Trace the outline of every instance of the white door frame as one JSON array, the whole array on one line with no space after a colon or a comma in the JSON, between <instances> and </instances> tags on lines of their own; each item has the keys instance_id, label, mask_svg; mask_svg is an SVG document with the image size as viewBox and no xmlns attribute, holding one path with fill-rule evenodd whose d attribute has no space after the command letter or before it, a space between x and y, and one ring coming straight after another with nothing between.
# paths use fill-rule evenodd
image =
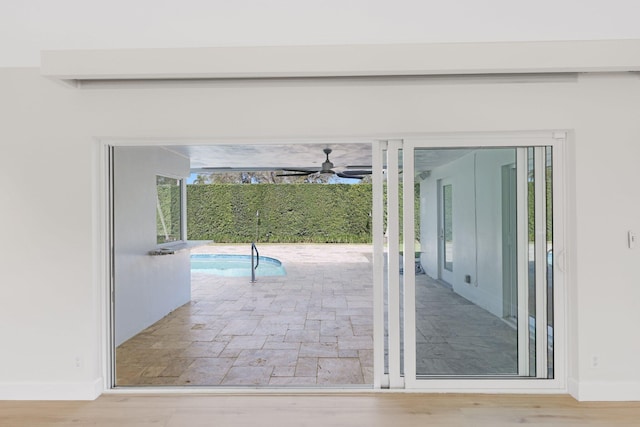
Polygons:
<instances>
[{"instance_id":1,"label":"white door frame","mask_svg":"<svg viewBox=\"0 0 640 427\"><path fill-rule=\"evenodd\" d=\"M373 202L372 217L374 251L373 255L374 339L374 389L389 387L441 392L482 392L529 393L533 390L539 393L566 393L566 309L564 279L564 197L565 191L564 168L565 132L504 132L496 134L431 134L403 139L396 137L382 139L363 137L357 139L349 138L349 142L373 142ZM404 375L399 370L400 349L394 345L393 361L397 361L393 376L384 373L384 305L383 284L384 266L383 187L384 151L390 146L403 150L403 188L413 188L413 150L417 143L435 148L514 146L514 141L527 146L553 145L554 149L553 165L554 169L554 246L556 274L554 278L555 303L554 308L555 380L524 380L415 380L415 276L406 273L404 280ZM103 333L102 337L104 392L111 393L167 392L178 393L229 393L228 388L169 389L139 388L113 389L112 328L111 300L112 296L110 261L112 254L110 234L112 230L109 203L111 179L110 172L110 146L151 146L164 145L167 141L156 139L97 139L94 153L97 175L97 211L102 212L97 219L101 226L98 232L100 266ZM414 211L405 207L414 205L413 191L403 193L404 213L403 228L413 233ZM399 309L397 304L389 321L393 324L394 342L401 343ZM415 253L414 239L407 238L402 246L405 254ZM404 272L414 272L413 257L404 257ZM183 145L202 144L202 140L172 140L173 144ZM243 389L242 392L269 393L274 389ZM276 143L252 138L243 143ZM212 139L205 142L211 144L225 144L229 141ZM318 140L301 138L297 143L318 143ZM362 391L358 389L323 389L323 391ZM317 389L302 390L294 389L289 391L317 393ZM400 301L399 287L394 284L394 293ZM396 212L389 220L401 221ZM345 139L336 137L331 140L347 143ZM285 388L275 392L287 392Z\"/></svg>"},{"instance_id":2,"label":"white door frame","mask_svg":"<svg viewBox=\"0 0 640 427\"><path fill-rule=\"evenodd\" d=\"M404 380L406 388L427 391L449 391L510 392L522 392L557 393L566 392L566 315L563 267L559 262L555 264L554 287L555 300L554 309L554 348L555 352L554 379L536 379L524 378L517 380L511 379L417 379L416 375L415 304L415 278L413 265L413 259L404 260ZM487 147L541 147L535 150L542 151L544 146L552 146L554 150L553 160L554 180L553 202L554 206L554 250L557 260L564 251L565 229L564 216L564 156L566 132L523 132L523 133L434 136L407 138L403 140L403 188L414 188L414 150L419 147L442 148ZM405 191L403 201L404 211L403 226L406 233L413 233L414 213L413 192ZM414 240L410 234L404 240L404 253L414 253ZM544 281L542 286L546 291L546 274L536 280ZM541 232L542 223L536 226L536 232ZM546 321L542 323L538 321L546 330ZM545 206L536 206L536 212ZM537 360L542 355L540 349Z\"/></svg>"}]
</instances>

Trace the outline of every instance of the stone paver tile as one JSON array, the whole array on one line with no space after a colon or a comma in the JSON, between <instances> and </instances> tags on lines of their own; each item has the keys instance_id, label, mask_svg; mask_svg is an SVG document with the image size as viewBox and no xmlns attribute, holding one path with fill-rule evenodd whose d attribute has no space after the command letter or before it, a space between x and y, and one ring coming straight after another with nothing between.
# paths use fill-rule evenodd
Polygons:
<instances>
[{"instance_id":1,"label":"stone paver tile","mask_svg":"<svg viewBox=\"0 0 640 427\"><path fill-rule=\"evenodd\" d=\"M344 337L349 337L354 335L352 327L349 320L343 321L321 320L321 326L320 331L322 335Z\"/></svg>"},{"instance_id":2,"label":"stone paver tile","mask_svg":"<svg viewBox=\"0 0 640 427\"><path fill-rule=\"evenodd\" d=\"M360 358L361 364L364 367L373 367L373 350L358 350L358 357Z\"/></svg>"},{"instance_id":3,"label":"stone paver tile","mask_svg":"<svg viewBox=\"0 0 640 427\"><path fill-rule=\"evenodd\" d=\"M221 383L223 385L268 385L274 367L244 367L231 367L224 378Z\"/></svg>"},{"instance_id":4,"label":"stone paver tile","mask_svg":"<svg viewBox=\"0 0 640 427\"><path fill-rule=\"evenodd\" d=\"M373 325L352 325L353 333L356 336L372 336L373 334Z\"/></svg>"},{"instance_id":5,"label":"stone paver tile","mask_svg":"<svg viewBox=\"0 0 640 427\"><path fill-rule=\"evenodd\" d=\"M300 349L300 357L338 357L338 348L336 343L302 343Z\"/></svg>"},{"instance_id":6,"label":"stone paver tile","mask_svg":"<svg viewBox=\"0 0 640 427\"><path fill-rule=\"evenodd\" d=\"M373 367L362 367L363 379L364 383L367 384L373 384L374 377L373 372Z\"/></svg>"},{"instance_id":7,"label":"stone paver tile","mask_svg":"<svg viewBox=\"0 0 640 427\"><path fill-rule=\"evenodd\" d=\"M192 341L196 341L203 342L212 341L216 336L218 332L214 330L204 329L192 329L184 334L184 338L186 338Z\"/></svg>"},{"instance_id":8,"label":"stone paver tile","mask_svg":"<svg viewBox=\"0 0 640 427\"><path fill-rule=\"evenodd\" d=\"M269 324L304 324L306 320L306 316L301 314L294 314L289 313L281 315L277 314L269 316L264 316L259 322L264 325Z\"/></svg>"},{"instance_id":9,"label":"stone paver tile","mask_svg":"<svg viewBox=\"0 0 640 427\"><path fill-rule=\"evenodd\" d=\"M360 360L357 358L318 358L318 367L317 384L363 384L364 380L360 364Z\"/></svg>"},{"instance_id":10,"label":"stone paver tile","mask_svg":"<svg viewBox=\"0 0 640 427\"><path fill-rule=\"evenodd\" d=\"M162 372L159 376L166 377L177 377L181 375L192 365L195 360L194 358L180 358L176 359L173 359Z\"/></svg>"},{"instance_id":11,"label":"stone paver tile","mask_svg":"<svg viewBox=\"0 0 640 427\"><path fill-rule=\"evenodd\" d=\"M304 327L304 329L309 330L320 330L321 324L320 320L306 320Z\"/></svg>"},{"instance_id":12,"label":"stone paver tile","mask_svg":"<svg viewBox=\"0 0 640 427\"><path fill-rule=\"evenodd\" d=\"M316 330L306 330L302 329L300 330L296 329L287 331L284 341L287 342L302 342L306 343L315 342L319 342L320 331Z\"/></svg>"},{"instance_id":13,"label":"stone paver tile","mask_svg":"<svg viewBox=\"0 0 640 427\"><path fill-rule=\"evenodd\" d=\"M338 337L338 347L342 350L351 349L360 350L364 350L373 349L373 340L371 336L355 336L351 337Z\"/></svg>"},{"instance_id":14,"label":"stone paver tile","mask_svg":"<svg viewBox=\"0 0 640 427\"><path fill-rule=\"evenodd\" d=\"M373 318L372 314L366 316L364 315L356 315L350 316L350 320L353 326L360 325L372 325L373 323Z\"/></svg>"},{"instance_id":15,"label":"stone paver tile","mask_svg":"<svg viewBox=\"0 0 640 427\"><path fill-rule=\"evenodd\" d=\"M295 376L303 377L307 377L311 376L316 377L317 373L318 357L300 357L297 362L295 372Z\"/></svg>"},{"instance_id":16,"label":"stone paver tile","mask_svg":"<svg viewBox=\"0 0 640 427\"><path fill-rule=\"evenodd\" d=\"M263 335L253 335L247 336L242 335L233 337L224 350L230 350L239 349L243 350L254 349L258 349L262 348L265 342L267 337Z\"/></svg>"},{"instance_id":17,"label":"stone paver tile","mask_svg":"<svg viewBox=\"0 0 640 427\"><path fill-rule=\"evenodd\" d=\"M140 376L145 377L158 377L166 368L166 366L148 366L141 372Z\"/></svg>"},{"instance_id":18,"label":"stone paver tile","mask_svg":"<svg viewBox=\"0 0 640 427\"><path fill-rule=\"evenodd\" d=\"M358 350L348 349L341 349L339 350L338 351L338 357L343 358L350 358L359 357L359 355Z\"/></svg>"},{"instance_id":19,"label":"stone paver tile","mask_svg":"<svg viewBox=\"0 0 640 427\"><path fill-rule=\"evenodd\" d=\"M243 349L237 348L239 349L226 349L221 352L219 356L219 357L224 358L237 358L242 350Z\"/></svg>"},{"instance_id":20,"label":"stone paver tile","mask_svg":"<svg viewBox=\"0 0 640 427\"><path fill-rule=\"evenodd\" d=\"M272 377L293 377L295 374L296 366L275 366L273 371L272 373ZM314 378L314 383L315 381L315 376Z\"/></svg>"},{"instance_id":21,"label":"stone paver tile","mask_svg":"<svg viewBox=\"0 0 640 427\"><path fill-rule=\"evenodd\" d=\"M258 325L260 321L256 319L231 319L227 325L220 333L222 335L251 335Z\"/></svg>"},{"instance_id":22,"label":"stone paver tile","mask_svg":"<svg viewBox=\"0 0 640 427\"><path fill-rule=\"evenodd\" d=\"M245 366L258 367L262 366L283 367L290 367L295 368L298 358L298 350L243 350L234 362L234 366Z\"/></svg>"},{"instance_id":23,"label":"stone paver tile","mask_svg":"<svg viewBox=\"0 0 640 427\"><path fill-rule=\"evenodd\" d=\"M350 309L365 308L369 310L372 310L373 306L372 301L369 300L365 301L352 301L348 300L347 303L347 308Z\"/></svg>"},{"instance_id":24,"label":"stone paver tile","mask_svg":"<svg viewBox=\"0 0 640 427\"><path fill-rule=\"evenodd\" d=\"M158 341L149 348L156 349L183 349L189 347L193 341L186 341L172 340L168 339L166 340Z\"/></svg>"},{"instance_id":25,"label":"stone paver tile","mask_svg":"<svg viewBox=\"0 0 640 427\"><path fill-rule=\"evenodd\" d=\"M232 365L234 360L233 358L203 358L195 360L191 366L177 379L176 383L179 384L206 385L218 385L222 380Z\"/></svg>"},{"instance_id":26,"label":"stone paver tile","mask_svg":"<svg viewBox=\"0 0 640 427\"><path fill-rule=\"evenodd\" d=\"M217 357L224 349L227 343L221 342L194 342L182 352L182 355L186 357Z\"/></svg>"},{"instance_id":27,"label":"stone paver tile","mask_svg":"<svg viewBox=\"0 0 640 427\"><path fill-rule=\"evenodd\" d=\"M316 384L316 376L303 377L297 376L299 377L286 377L272 376L269 381L269 386L303 386L307 385L311 386Z\"/></svg>"},{"instance_id":28,"label":"stone paver tile","mask_svg":"<svg viewBox=\"0 0 640 427\"><path fill-rule=\"evenodd\" d=\"M218 342L228 343L234 337L231 335L224 335L220 334L215 337L213 341Z\"/></svg>"},{"instance_id":29,"label":"stone paver tile","mask_svg":"<svg viewBox=\"0 0 640 427\"><path fill-rule=\"evenodd\" d=\"M325 308L341 308L345 309L349 306L347 306L347 302L345 297L326 297L322 299L322 307Z\"/></svg>"},{"instance_id":30,"label":"stone paver tile","mask_svg":"<svg viewBox=\"0 0 640 427\"><path fill-rule=\"evenodd\" d=\"M335 311L313 311L309 310L306 317L309 320L335 320Z\"/></svg>"},{"instance_id":31,"label":"stone paver tile","mask_svg":"<svg viewBox=\"0 0 640 427\"><path fill-rule=\"evenodd\" d=\"M266 350L268 349L273 350L298 350L301 344L298 342L287 342L271 341L267 340L262 348Z\"/></svg>"},{"instance_id":32,"label":"stone paver tile","mask_svg":"<svg viewBox=\"0 0 640 427\"><path fill-rule=\"evenodd\" d=\"M260 322L252 334L256 335L277 335L284 336L288 329L288 325L283 323L264 323Z\"/></svg>"}]
</instances>

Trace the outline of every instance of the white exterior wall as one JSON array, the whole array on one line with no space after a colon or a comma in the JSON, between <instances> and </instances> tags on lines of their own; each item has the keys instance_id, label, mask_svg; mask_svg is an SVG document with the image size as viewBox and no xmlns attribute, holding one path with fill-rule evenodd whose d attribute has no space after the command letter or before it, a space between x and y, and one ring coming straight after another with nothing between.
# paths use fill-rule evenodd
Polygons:
<instances>
[{"instance_id":1,"label":"white exterior wall","mask_svg":"<svg viewBox=\"0 0 640 427\"><path fill-rule=\"evenodd\" d=\"M502 205L501 182L502 166L515 163L515 149L491 149L474 151L452 162L432 170L430 176L421 182L421 250L421 262L427 274L438 279L438 179L449 179L453 187L453 281L452 286L454 291L497 316L502 317L503 304L502 263ZM465 283L465 275L471 275L471 284Z\"/></svg>"},{"instance_id":2,"label":"white exterior wall","mask_svg":"<svg viewBox=\"0 0 640 427\"><path fill-rule=\"evenodd\" d=\"M150 256L148 252L159 247L156 242L156 175L178 178L188 178L190 166L188 159L163 149L155 147L116 147L114 164L115 244L115 304L115 344L119 345L139 332L162 318L173 310L190 301L191 294L189 250L179 251L172 255Z\"/></svg>"},{"instance_id":3,"label":"white exterior wall","mask_svg":"<svg viewBox=\"0 0 640 427\"><path fill-rule=\"evenodd\" d=\"M105 332L101 258L101 175L96 140L102 137L232 141L238 138L321 137L360 135L401 138L403 133L509 131L562 129L571 131L567 164L567 249L569 337L568 362L570 390L582 399L640 399L640 372L637 367L640 290L640 250L627 249L627 230L640 230L640 203L637 197L640 168L636 167L640 152L640 78L631 74L581 76L577 81L538 83L478 83L460 81L395 83L391 82L284 82L232 84L209 87L81 90L69 88L41 77L36 69L0 69L0 193L4 199L0 215L4 243L0 249L0 398L94 398L102 391L104 347L101 335ZM598 356L598 367L592 367L591 356Z\"/></svg>"}]
</instances>

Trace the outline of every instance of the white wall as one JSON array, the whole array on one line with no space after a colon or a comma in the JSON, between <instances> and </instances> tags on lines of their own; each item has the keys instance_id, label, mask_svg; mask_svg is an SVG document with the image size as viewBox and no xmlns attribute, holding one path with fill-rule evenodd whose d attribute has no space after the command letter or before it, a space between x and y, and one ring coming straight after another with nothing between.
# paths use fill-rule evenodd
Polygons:
<instances>
[{"instance_id":1,"label":"white wall","mask_svg":"<svg viewBox=\"0 0 640 427\"><path fill-rule=\"evenodd\" d=\"M583 75L575 81L538 83L452 81L436 82L362 82L351 85L336 81L251 83L210 87L85 90L72 89L40 77L37 69L4 69L0 71L0 117L4 118L0 131L0 193L4 197L0 217L4 243L0 248L0 398L94 398L101 388L103 374L101 336L103 331L100 280L98 183L100 166L96 160L96 137L159 138L170 140L213 138L222 142L238 138L319 137L362 135L398 137L405 133L440 132L514 131L542 129L569 129L572 136L568 161L567 224L569 234L566 255L571 280L568 284L570 317L569 373L573 392L582 398L617 399L640 398L640 372L637 368L640 285L640 249L629 250L626 245L626 230L640 230L640 203L636 197L640 171L636 164L640 154L640 78L633 74ZM591 356L598 355L599 365L592 368Z\"/></svg>"},{"instance_id":2,"label":"white wall","mask_svg":"<svg viewBox=\"0 0 640 427\"><path fill-rule=\"evenodd\" d=\"M188 178L190 166L188 159L163 149L155 147L116 147L114 155L114 204L115 300L115 341L117 346L154 323L176 308L190 301L191 293L189 252L184 250L171 255L150 256L148 252L159 247L156 242L156 175L178 178Z\"/></svg>"},{"instance_id":3,"label":"white wall","mask_svg":"<svg viewBox=\"0 0 640 427\"><path fill-rule=\"evenodd\" d=\"M515 149L488 149L474 151L452 162L433 169L429 177L420 183L421 209L421 261L427 274L438 279L438 179L449 179L453 187L453 282L451 283L453 290L467 299L501 318L503 309L502 280L502 205L501 182L502 166L515 163ZM471 283L465 283L465 275L471 275Z\"/></svg>"},{"instance_id":4,"label":"white wall","mask_svg":"<svg viewBox=\"0 0 640 427\"><path fill-rule=\"evenodd\" d=\"M640 12L640 4L635 0L384 0L268 0L162 0L111 0L107 2L79 0L0 0L0 66L40 66L40 50L65 49L99 49L231 46L367 44L582 40L640 38L640 30L636 18Z\"/></svg>"}]
</instances>

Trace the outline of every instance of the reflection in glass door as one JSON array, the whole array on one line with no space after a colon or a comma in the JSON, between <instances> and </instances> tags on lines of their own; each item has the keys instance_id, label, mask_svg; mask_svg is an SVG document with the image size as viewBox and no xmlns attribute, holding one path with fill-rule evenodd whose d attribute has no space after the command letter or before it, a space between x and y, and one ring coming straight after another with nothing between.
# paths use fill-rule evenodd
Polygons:
<instances>
[{"instance_id":1,"label":"reflection in glass door","mask_svg":"<svg viewBox=\"0 0 640 427\"><path fill-rule=\"evenodd\" d=\"M453 228L453 186L449 180L438 180L439 197L438 200L439 206L438 213L440 221L439 228L439 278L446 283L451 284L453 280L453 259L454 251Z\"/></svg>"},{"instance_id":2,"label":"reflection in glass door","mask_svg":"<svg viewBox=\"0 0 640 427\"><path fill-rule=\"evenodd\" d=\"M553 211L550 187L552 147L514 147L432 148L404 142L403 185L405 189L414 185L420 195L419 208L416 212L420 244L418 257L421 269L404 269L405 345L405 379L410 387L422 380L437 378L553 378L553 331L552 306L553 268L550 255L553 239ZM411 197L404 197L405 253L412 251L414 240L406 235L413 211ZM505 282L510 284L506 293Z\"/></svg>"}]
</instances>

